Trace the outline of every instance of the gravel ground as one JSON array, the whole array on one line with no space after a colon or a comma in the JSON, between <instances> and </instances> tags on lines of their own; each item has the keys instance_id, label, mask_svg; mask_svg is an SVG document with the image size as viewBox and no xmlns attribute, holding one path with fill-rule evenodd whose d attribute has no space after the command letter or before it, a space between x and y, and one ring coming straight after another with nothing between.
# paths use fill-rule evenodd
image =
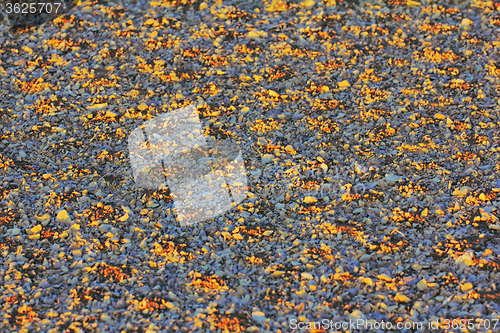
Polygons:
<instances>
[{"instance_id":1,"label":"gravel ground","mask_svg":"<svg viewBox=\"0 0 500 333\"><path fill-rule=\"evenodd\" d=\"M396 324L422 323L424 328L405 331L458 331L500 330L500 291L497 287L500 263L499 218L500 2L476 0L470 1L275 1L114 1L85 1L65 15L32 29L10 29L5 19L0 27L0 332L246 332L333 331L310 323L326 320L337 323L364 319L392 325L384 331L398 331ZM234 140L244 152L250 194L240 205L218 217L182 228L172 212L172 198L167 190L146 191L135 186L127 151L127 137L135 127L164 113L191 104L197 105L208 141ZM338 331L357 331L350 326Z\"/></svg>"}]
</instances>

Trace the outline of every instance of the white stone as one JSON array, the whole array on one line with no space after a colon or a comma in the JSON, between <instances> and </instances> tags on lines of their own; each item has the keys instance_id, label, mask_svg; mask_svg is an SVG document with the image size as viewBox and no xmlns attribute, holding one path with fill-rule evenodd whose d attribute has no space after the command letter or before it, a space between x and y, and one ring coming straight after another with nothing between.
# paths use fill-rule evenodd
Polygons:
<instances>
[{"instance_id":1,"label":"white stone","mask_svg":"<svg viewBox=\"0 0 500 333\"><path fill-rule=\"evenodd\" d=\"M400 177L396 175L392 174L390 174L385 176L385 180L390 184L393 184L399 181L400 179Z\"/></svg>"}]
</instances>

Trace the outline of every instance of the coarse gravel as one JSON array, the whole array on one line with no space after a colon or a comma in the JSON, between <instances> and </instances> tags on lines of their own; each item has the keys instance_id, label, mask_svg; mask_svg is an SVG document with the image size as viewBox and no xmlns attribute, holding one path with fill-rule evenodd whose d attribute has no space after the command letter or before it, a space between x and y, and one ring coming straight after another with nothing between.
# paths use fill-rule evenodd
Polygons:
<instances>
[{"instance_id":1,"label":"coarse gravel","mask_svg":"<svg viewBox=\"0 0 500 333\"><path fill-rule=\"evenodd\" d=\"M500 2L479 0L441 1L420 0L324 1L118 1L84 1L64 15L36 27L11 29L5 17L0 24L0 332L283 332L300 331L319 332L336 330L307 326L324 319L337 323L362 320L394 325L385 332L403 332L396 324L422 323L422 329L410 328L406 332L456 331L465 324L469 331L500 331L499 281L500 262L499 215ZM189 226L180 226L174 215L169 190L144 190L135 185L126 145L129 133L146 121L189 104L197 107L208 142L233 141L241 148L248 173L249 195L240 205L215 218Z\"/></svg>"}]
</instances>

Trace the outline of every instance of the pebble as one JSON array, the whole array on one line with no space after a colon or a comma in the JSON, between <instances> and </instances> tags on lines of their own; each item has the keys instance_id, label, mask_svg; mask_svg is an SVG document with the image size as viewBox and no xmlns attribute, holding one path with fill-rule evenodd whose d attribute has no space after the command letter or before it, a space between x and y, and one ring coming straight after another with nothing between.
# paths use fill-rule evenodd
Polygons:
<instances>
[{"instance_id":1,"label":"pebble","mask_svg":"<svg viewBox=\"0 0 500 333\"><path fill-rule=\"evenodd\" d=\"M464 283L461 287L461 291L464 292L466 292L472 289L473 289L473 285L470 283Z\"/></svg>"},{"instance_id":2,"label":"pebble","mask_svg":"<svg viewBox=\"0 0 500 333\"><path fill-rule=\"evenodd\" d=\"M266 164L272 162L274 158L274 156L270 154L264 154L262 157L262 162Z\"/></svg>"},{"instance_id":3,"label":"pebble","mask_svg":"<svg viewBox=\"0 0 500 333\"><path fill-rule=\"evenodd\" d=\"M126 309L128 306L127 302L123 300L119 300L119 301L115 303L115 309L119 310L124 309Z\"/></svg>"},{"instance_id":4,"label":"pebble","mask_svg":"<svg viewBox=\"0 0 500 333\"><path fill-rule=\"evenodd\" d=\"M316 198L312 196L306 196L303 200L304 203L309 204L313 204L318 202L317 198Z\"/></svg>"},{"instance_id":5,"label":"pebble","mask_svg":"<svg viewBox=\"0 0 500 333\"><path fill-rule=\"evenodd\" d=\"M398 292L394 298L395 301L397 302L406 303L410 301L410 298L405 295L399 293Z\"/></svg>"},{"instance_id":6,"label":"pebble","mask_svg":"<svg viewBox=\"0 0 500 333\"><path fill-rule=\"evenodd\" d=\"M71 224L72 221L67 211L63 209L58 212L56 218L56 222L61 223L67 224Z\"/></svg>"}]
</instances>

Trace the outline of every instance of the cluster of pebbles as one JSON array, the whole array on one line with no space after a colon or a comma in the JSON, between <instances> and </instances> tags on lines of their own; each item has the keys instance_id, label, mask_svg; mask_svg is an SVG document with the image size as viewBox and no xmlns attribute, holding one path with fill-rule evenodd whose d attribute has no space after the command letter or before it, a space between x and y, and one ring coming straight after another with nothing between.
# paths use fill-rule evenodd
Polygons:
<instances>
[{"instance_id":1,"label":"cluster of pebbles","mask_svg":"<svg viewBox=\"0 0 500 333\"><path fill-rule=\"evenodd\" d=\"M236 1L96 0L83 2L66 14L37 27L11 29L6 18L0 26L0 332L177 332L206 331L289 332L292 322L365 320L404 323L490 320L490 332L500 315L500 257L499 222L500 2L482 0ZM249 196L235 208L219 216L190 226L180 226L172 209L173 201L168 189L144 190L135 184L127 148L127 138L134 129L149 120L189 104L197 107L208 142L234 141L242 150L248 176ZM488 327L475 325L468 331L485 331Z\"/></svg>"}]
</instances>

